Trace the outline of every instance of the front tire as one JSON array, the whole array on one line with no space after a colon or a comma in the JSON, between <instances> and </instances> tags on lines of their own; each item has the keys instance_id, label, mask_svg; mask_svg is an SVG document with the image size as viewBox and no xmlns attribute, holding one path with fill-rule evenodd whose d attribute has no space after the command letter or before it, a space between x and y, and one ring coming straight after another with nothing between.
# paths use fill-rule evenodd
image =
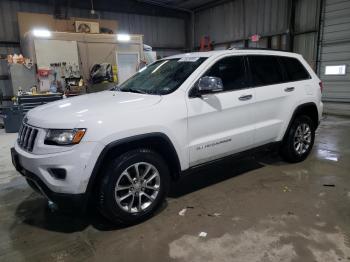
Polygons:
<instances>
[{"instance_id":1,"label":"front tire","mask_svg":"<svg viewBox=\"0 0 350 262\"><path fill-rule=\"evenodd\" d=\"M293 122L287 133L282 145L280 152L282 157L287 161L292 163L296 163L305 160L310 153L314 143L315 135L315 126L312 120L307 116L303 115L296 118Z\"/></svg>"},{"instance_id":2,"label":"front tire","mask_svg":"<svg viewBox=\"0 0 350 262\"><path fill-rule=\"evenodd\" d=\"M146 149L138 149L124 153L112 161L107 168L101 183L99 194L99 209L104 216L113 222L121 222L124 224L134 224L143 221L152 215L164 201L169 189L170 177L169 170L162 157L156 152Z\"/></svg>"}]
</instances>

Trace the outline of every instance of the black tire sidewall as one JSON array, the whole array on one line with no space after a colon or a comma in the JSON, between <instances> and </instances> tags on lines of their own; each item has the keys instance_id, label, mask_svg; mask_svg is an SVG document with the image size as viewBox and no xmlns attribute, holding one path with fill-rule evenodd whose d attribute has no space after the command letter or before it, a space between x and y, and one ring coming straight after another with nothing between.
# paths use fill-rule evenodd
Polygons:
<instances>
[{"instance_id":1,"label":"black tire sidewall","mask_svg":"<svg viewBox=\"0 0 350 262\"><path fill-rule=\"evenodd\" d=\"M162 204L169 190L170 177L168 168L163 159L159 154L147 149L141 149L137 150L133 150L123 154L110 163L103 178L100 189L100 198L99 200L101 213L109 219L115 222L121 222L125 224L133 224L144 220L153 214L156 209ZM159 192L156 198L149 208L144 211L136 213L129 213L119 207L115 200L114 193L116 183L119 177L124 170L137 162L146 162L151 164L156 167L160 175L160 187Z\"/></svg>"},{"instance_id":2,"label":"black tire sidewall","mask_svg":"<svg viewBox=\"0 0 350 262\"><path fill-rule=\"evenodd\" d=\"M282 150L282 154L287 161L292 162L300 162L306 159L307 157L310 153L312 149L314 143L315 137L315 127L313 121L307 116L298 116L293 122L288 132L288 134L283 144ZM308 124L311 130L311 142L309 148L302 154L301 155L296 152L294 146L294 136L297 129L299 125L303 124L304 123Z\"/></svg>"}]
</instances>

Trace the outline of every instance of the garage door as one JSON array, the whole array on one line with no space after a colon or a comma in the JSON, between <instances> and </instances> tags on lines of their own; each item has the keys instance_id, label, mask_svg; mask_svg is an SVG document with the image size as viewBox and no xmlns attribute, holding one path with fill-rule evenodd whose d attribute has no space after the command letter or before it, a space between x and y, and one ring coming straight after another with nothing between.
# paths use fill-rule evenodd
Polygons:
<instances>
[{"instance_id":1,"label":"garage door","mask_svg":"<svg viewBox=\"0 0 350 262\"><path fill-rule=\"evenodd\" d=\"M322 36L320 46L320 60L321 64L319 73L324 84L323 101L346 102L350 102L350 0L324 0Z\"/></svg>"}]
</instances>

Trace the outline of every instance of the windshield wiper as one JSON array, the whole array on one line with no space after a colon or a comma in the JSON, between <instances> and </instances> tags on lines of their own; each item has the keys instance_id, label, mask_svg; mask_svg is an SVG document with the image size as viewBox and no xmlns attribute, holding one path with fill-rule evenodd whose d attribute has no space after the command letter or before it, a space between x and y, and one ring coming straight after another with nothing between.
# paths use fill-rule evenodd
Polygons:
<instances>
[{"instance_id":1,"label":"windshield wiper","mask_svg":"<svg viewBox=\"0 0 350 262\"><path fill-rule=\"evenodd\" d=\"M120 87L117 85L109 89L111 91L120 91Z\"/></svg>"},{"instance_id":2,"label":"windshield wiper","mask_svg":"<svg viewBox=\"0 0 350 262\"><path fill-rule=\"evenodd\" d=\"M148 94L147 92L139 89L130 88L127 88L123 89L119 89L120 91L125 92L130 92L144 94Z\"/></svg>"}]
</instances>

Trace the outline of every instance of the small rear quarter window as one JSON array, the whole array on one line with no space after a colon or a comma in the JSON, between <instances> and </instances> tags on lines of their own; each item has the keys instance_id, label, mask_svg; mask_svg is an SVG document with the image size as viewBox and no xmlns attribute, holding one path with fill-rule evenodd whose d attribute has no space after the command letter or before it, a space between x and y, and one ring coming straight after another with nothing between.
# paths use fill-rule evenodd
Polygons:
<instances>
[{"instance_id":1,"label":"small rear quarter window","mask_svg":"<svg viewBox=\"0 0 350 262\"><path fill-rule=\"evenodd\" d=\"M302 80L306 80L311 78L308 72L299 60L295 58L289 57L279 57L279 59L285 71L286 75L286 82L298 81Z\"/></svg>"}]
</instances>

